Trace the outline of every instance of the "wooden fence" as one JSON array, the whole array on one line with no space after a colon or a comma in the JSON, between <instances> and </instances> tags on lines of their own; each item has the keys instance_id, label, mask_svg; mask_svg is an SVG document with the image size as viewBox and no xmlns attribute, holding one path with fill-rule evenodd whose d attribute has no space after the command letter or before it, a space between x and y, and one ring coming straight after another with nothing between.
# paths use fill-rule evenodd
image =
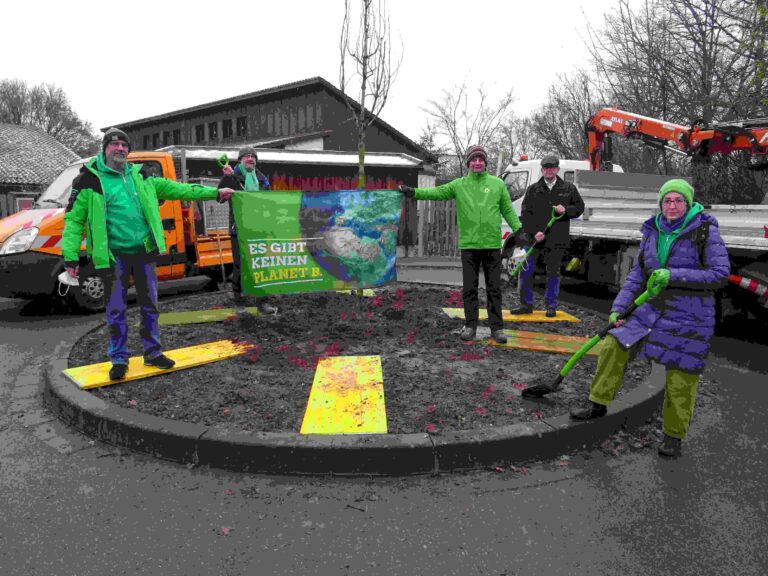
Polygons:
<instances>
[{"instance_id":1,"label":"wooden fence","mask_svg":"<svg viewBox=\"0 0 768 576\"><path fill-rule=\"evenodd\" d=\"M418 233L417 248L418 256L438 256L460 258L460 253L458 246L457 218L455 201L427 201L419 200L418 205Z\"/></svg>"}]
</instances>

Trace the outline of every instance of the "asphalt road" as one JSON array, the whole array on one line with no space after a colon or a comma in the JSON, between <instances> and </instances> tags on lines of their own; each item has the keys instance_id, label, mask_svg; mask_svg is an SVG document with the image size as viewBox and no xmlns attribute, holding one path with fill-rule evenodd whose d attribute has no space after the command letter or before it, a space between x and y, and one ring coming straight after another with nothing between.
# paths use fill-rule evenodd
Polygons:
<instances>
[{"instance_id":1,"label":"asphalt road","mask_svg":"<svg viewBox=\"0 0 768 576\"><path fill-rule=\"evenodd\" d=\"M44 316L17 301L0 300L0 503L0 572L3 576L138 574L405 574L486 574L765 575L768 571L768 462L765 457L768 446L768 341L763 327L741 321L716 339L706 376L719 382L713 394L701 399L681 459L662 460L653 449L612 453L590 450L520 468L412 478L270 477L180 466L93 442L61 425L41 405L39 393L43 366L73 325L97 321L99 317ZM606 306L604 295L568 290L564 297Z\"/></svg>"}]
</instances>

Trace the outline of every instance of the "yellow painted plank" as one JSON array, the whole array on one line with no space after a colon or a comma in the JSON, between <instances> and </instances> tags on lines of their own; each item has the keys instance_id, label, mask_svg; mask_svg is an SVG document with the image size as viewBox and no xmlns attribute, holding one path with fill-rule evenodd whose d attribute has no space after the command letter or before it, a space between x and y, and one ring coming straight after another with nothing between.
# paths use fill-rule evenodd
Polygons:
<instances>
[{"instance_id":1,"label":"yellow painted plank","mask_svg":"<svg viewBox=\"0 0 768 576\"><path fill-rule=\"evenodd\" d=\"M578 318L558 309L555 317L551 318L546 317L544 310L534 310L532 314L518 315L512 315L509 310L502 310L502 318L504 321L527 322L581 322ZM442 308L443 312L450 317L464 319L464 310L461 308ZM479 320L487 320L487 310L479 309Z\"/></svg>"},{"instance_id":2,"label":"yellow painted plank","mask_svg":"<svg viewBox=\"0 0 768 576\"><path fill-rule=\"evenodd\" d=\"M161 313L159 316L159 325L177 325L199 323L221 322L225 320L229 317L236 314L236 308L217 308L219 309L195 310ZM261 314L257 307L247 307L246 311L256 316L260 316Z\"/></svg>"},{"instance_id":3,"label":"yellow painted plank","mask_svg":"<svg viewBox=\"0 0 768 576\"><path fill-rule=\"evenodd\" d=\"M142 355L129 358L129 368L126 378L122 380L110 380L108 374L112 364L108 362L77 367L64 370L64 374L82 389L90 389L168 373L229 358L243 353L251 349L249 344L235 343L230 340L222 340L163 352L166 356L177 362L171 370L162 370L158 368L144 365Z\"/></svg>"},{"instance_id":4,"label":"yellow painted plank","mask_svg":"<svg viewBox=\"0 0 768 576\"><path fill-rule=\"evenodd\" d=\"M375 293L373 289L363 289L363 296L366 297L372 297L376 294ZM350 295L354 293L355 293L356 295L359 290L336 290L337 293Z\"/></svg>"},{"instance_id":5,"label":"yellow painted plank","mask_svg":"<svg viewBox=\"0 0 768 576\"><path fill-rule=\"evenodd\" d=\"M500 348L525 349L529 350L568 354L575 354L591 337L570 336L539 332L510 330L503 330L508 337L508 343L500 344L491 339L480 341L484 344ZM588 351L586 355L599 355L603 341L601 341Z\"/></svg>"},{"instance_id":6,"label":"yellow painted plank","mask_svg":"<svg viewBox=\"0 0 768 576\"><path fill-rule=\"evenodd\" d=\"M300 432L304 434L360 434L387 433L387 423L385 407L382 369L380 356L340 356L321 359L318 363Z\"/></svg>"}]
</instances>

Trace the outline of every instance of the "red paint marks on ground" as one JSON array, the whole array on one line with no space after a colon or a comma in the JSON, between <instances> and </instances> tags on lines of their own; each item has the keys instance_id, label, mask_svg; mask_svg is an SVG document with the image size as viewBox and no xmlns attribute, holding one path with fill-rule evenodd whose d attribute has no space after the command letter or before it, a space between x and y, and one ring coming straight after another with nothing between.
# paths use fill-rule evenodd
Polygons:
<instances>
[{"instance_id":1,"label":"red paint marks on ground","mask_svg":"<svg viewBox=\"0 0 768 576\"><path fill-rule=\"evenodd\" d=\"M481 406L476 406L475 409L475 413L481 416L482 416L486 415L487 411L487 409L485 407Z\"/></svg>"},{"instance_id":2,"label":"red paint marks on ground","mask_svg":"<svg viewBox=\"0 0 768 576\"><path fill-rule=\"evenodd\" d=\"M412 330L407 333L405 341L407 345L413 344L415 340L416 334L416 330Z\"/></svg>"},{"instance_id":3,"label":"red paint marks on ground","mask_svg":"<svg viewBox=\"0 0 768 576\"><path fill-rule=\"evenodd\" d=\"M529 385L525 383L513 383L512 386L517 389L523 390L529 387Z\"/></svg>"},{"instance_id":4,"label":"red paint marks on ground","mask_svg":"<svg viewBox=\"0 0 768 576\"><path fill-rule=\"evenodd\" d=\"M403 310L404 306L404 302L401 300L394 300L391 305L393 309L399 310Z\"/></svg>"},{"instance_id":5,"label":"red paint marks on ground","mask_svg":"<svg viewBox=\"0 0 768 576\"><path fill-rule=\"evenodd\" d=\"M438 432L438 430L437 426L433 423L428 423L425 428L425 431L429 434L434 434Z\"/></svg>"},{"instance_id":6,"label":"red paint marks on ground","mask_svg":"<svg viewBox=\"0 0 768 576\"><path fill-rule=\"evenodd\" d=\"M283 353L288 352L290 349L290 345L286 344L282 345L280 345L277 349L278 352Z\"/></svg>"},{"instance_id":7,"label":"red paint marks on ground","mask_svg":"<svg viewBox=\"0 0 768 576\"><path fill-rule=\"evenodd\" d=\"M431 404L427 406L426 411L429 413L433 413L436 411L437 407L435 404Z\"/></svg>"}]
</instances>

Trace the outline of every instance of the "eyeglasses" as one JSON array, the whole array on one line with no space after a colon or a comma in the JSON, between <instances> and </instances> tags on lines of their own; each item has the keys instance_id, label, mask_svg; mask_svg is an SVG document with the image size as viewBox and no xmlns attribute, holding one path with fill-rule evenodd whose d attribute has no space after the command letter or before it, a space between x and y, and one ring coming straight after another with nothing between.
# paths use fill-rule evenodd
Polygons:
<instances>
[{"instance_id":1,"label":"eyeglasses","mask_svg":"<svg viewBox=\"0 0 768 576\"><path fill-rule=\"evenodd\" d=\"M666 206L674 204L677 205L682 205L686 203L686 199L668 199L666 198L662 201L662 205Z\"/></svg>"}]
</instances>

